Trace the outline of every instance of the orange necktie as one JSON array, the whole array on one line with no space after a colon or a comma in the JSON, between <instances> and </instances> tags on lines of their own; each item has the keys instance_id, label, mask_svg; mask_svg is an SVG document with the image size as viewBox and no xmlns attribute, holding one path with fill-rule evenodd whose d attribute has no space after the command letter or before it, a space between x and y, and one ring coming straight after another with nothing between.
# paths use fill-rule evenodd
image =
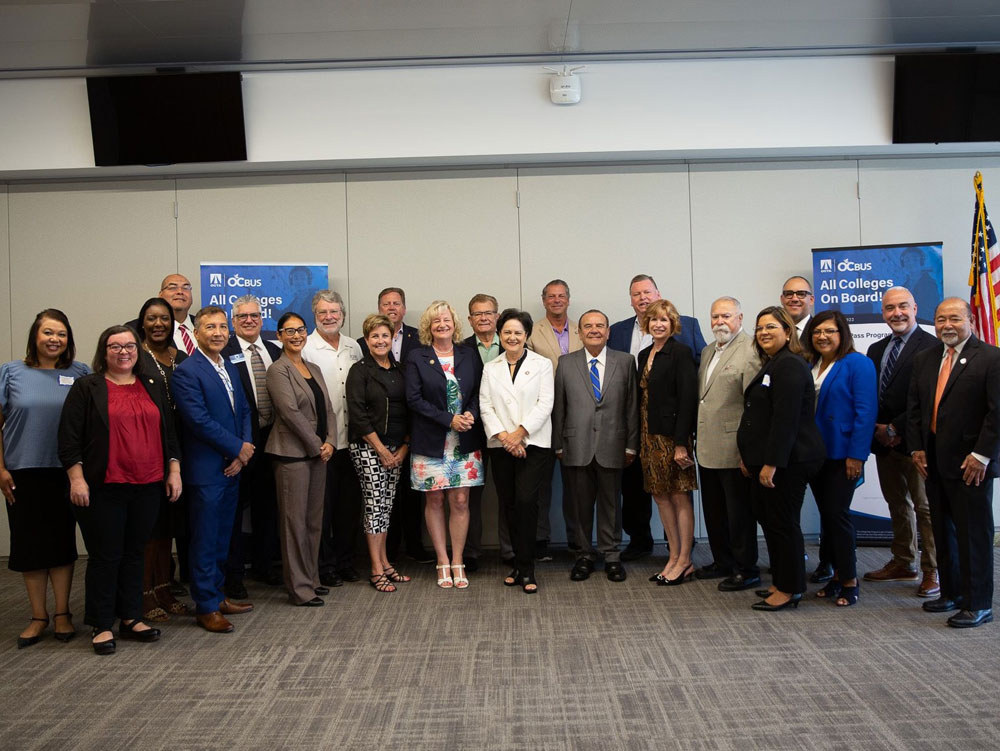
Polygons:
<instances>
[{"instance_id":1,"label":"orange necktie","mask_svg":"<svg viewBox=\"0 0 1000 751\"><path fill-rule=\"evenodd\" d=\"M955 351L954 347L949 347L945 360L939 371L930 428L932 433L936 433L936 423L939 405L944 390L950 375Z\"/></svg>"}]
</instances>

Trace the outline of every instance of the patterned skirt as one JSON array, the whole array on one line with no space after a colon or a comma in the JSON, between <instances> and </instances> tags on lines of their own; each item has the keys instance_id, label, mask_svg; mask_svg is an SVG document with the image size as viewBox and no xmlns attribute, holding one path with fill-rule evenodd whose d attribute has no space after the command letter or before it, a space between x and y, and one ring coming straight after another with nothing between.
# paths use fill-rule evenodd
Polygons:
<instances>
[{"instance_id":1,"label":"patterned skirt","mask_svg":"<svg viewBox=\"0 0 1000 751\"><path fill-rule=\"evenodd\" d=\"M459 437L457 432L453 430L447 433L443 457L431 457L415 454L411 455L411 485L414 490L423 492L484 485L484 478L482 452L478 450L470 453L459 452Z\"/></svg>"}]
</instances>

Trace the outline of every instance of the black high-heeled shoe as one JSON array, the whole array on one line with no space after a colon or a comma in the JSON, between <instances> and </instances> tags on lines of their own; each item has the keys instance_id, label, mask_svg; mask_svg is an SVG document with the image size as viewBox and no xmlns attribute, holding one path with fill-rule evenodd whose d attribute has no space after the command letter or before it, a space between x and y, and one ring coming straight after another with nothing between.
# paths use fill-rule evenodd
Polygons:
<instances>
[{"instance_id":1,"label":"black high-heeled shoe","mask_svg":"<svg viewBox=\"0 0 1000 751\"><path fill-rule=\"evenodd\" d=\"M519 572L515 567L503 580L503 585L513 587L519 584L521 577Z\"/></svg>"},{"instance_id":2,"label":"black high-heeled shoe","mask_svg":"<svg viewBox=\"0 0 1000 751\"><path fill-rule=\"evenodd\" d=\"M649 577L648 581L654 583L658 584L666 581L666 577L659 573L657 573Z\"/></svg>"},{"instance_id":3,"label":"black high-heeled shoe","mask_svg":"<svg viewBox=\"0 0 1000 751\"><path fill-rule=\"evenodd\" d=\"M835 604L839 607L845 607L852 606L858 602L859 598L859 585L850 586L844 586L835 601Z\"/></svg>"},{"instance_id":4,"label":"black high-heeled shoe","mask_svg":"<svg viewBox=\"0 0 1000 751\"><path fill-rule=\"evenodd\" d=\"M17 648L22 649L33 645L39 642L46 627L48 626L49 618L41 618L31 617L29 621L35 621L44 622L45 624L40 632L34 636L30 637L17 636Z\"/></svg>"},{"instance_id":5,"label":"black high-heeled shoe","mask_svg":"<svg viewBox=\"0 0 1000 751\"><path fill-rule=\"evenodd\" d=\"M675 579L664 578L662 581L658 582L658 585L670 586L676 586L693 579L695 570L694 565L691 564Z\"/></svg>"},{"instance_id":6,"label":"black high-heeled shoe","mask_svg":"<svg viewBox=\"0 0 1000 751\"><path fill-rule=\"evenodd\" d=\"M77 634L75 627L72 631L64 632L54 631L54 637L59 641L65 643L73 639ZM55 623L54 618L65 617L70 620L70 625L72 626L72 612L66 612L64 613L58 613L54 615L53 622Z\"/></svg>"},{"instance_id":7,"label":"black high-heeled shoe","mask_svg":"<svg viewBox=\"0 0 1000 751\"><path fill-rule=\"evenodd\" d=\"M106 630L112 632L112 638L102 642L92 642L92 646L95 653L100 656L105 656L115 654L116 650L116 641L112 629L99 629L95 627L92 632L92 638Z\"/></svg>"},{"instance_id":8,"label":"black high-heeled shoe","mask_svg":"<svg viewBox=\"0 0 1000 751\"><path fill-rule=\"evenodd\" d=\"M752 609L761 611L774 612L789 608L797 608L798 605L802 598L802 594L792 594L789 600L783 603L777 605L773 605L763 600L752 604Z\"/></svg>"},{"instance_id":9,"label":"black high-heeled shoe","mask_svg":"<svg viewBox=\"0 0 1000 751\"><path fill-rule=\"evenodd\" d=\"M520 582L522 590L525 594L535 594L538 590L537 583L533 575L526 575L521 577ZM533 589L529 589L528 586L533 586Z\"/></svg>"},{"instance_id":10,"label":"black high-heeled shoe","mask_svg":"<svg viewBox=\"0 0 1000 751\"><path fill-rule=\"evenodd\" d=\"M124 620L120 621L119 626L119 638L127 640L134 640L146 643L156 642L160 638L161 632L158 628L150 627L144 630L135 630L135 626L143 621L136 619L130 623L126 624Z\"/></svg>"},{"instance_id":11,"label":"black high-heeled shoe","mask_svg":"<svg viewBox=\"0 0 1000 751\"><path fill-rule=\"evenodd\" d=\"M823 588L822 588L815 593L816 598L827 599L836 600L841 594L843 587L842 583L837 579L835 578L828 581Z\"/></svg>"}]
</instances>

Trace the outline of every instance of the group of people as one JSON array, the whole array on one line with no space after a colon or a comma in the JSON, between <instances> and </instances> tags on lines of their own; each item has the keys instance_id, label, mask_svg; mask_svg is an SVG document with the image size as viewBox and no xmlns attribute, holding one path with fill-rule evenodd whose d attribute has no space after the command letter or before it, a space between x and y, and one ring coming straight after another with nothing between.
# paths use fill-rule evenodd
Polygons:
<instances>
[{"instance_id":1,"label":"group of people","mask_svg":"<svg viewBox=\"0 0 1000 751\"><path fill-rule=\"evenodd\" d=\"M570 286L557 278L542 288L543 320L478 293L468 304L469 338L451 304L437 299L422 312L417 329L405 324L405 291L384 288L358 342L341 332L346 315L341 295L326 289L312 298L312 334L304 315L288 311L277 321L277 345L263 338L261 301L249 294L227 311L210 305L191 317L192 284L176 273L141 307L137 320L102 331L90 368L77 361L72 329L64 313L46 308L31 325L25 357L0 367L0 480L11 530L10 569L22 572L32 614L18 648L36 644L48 626L47 589L52 583L55 638L68 642L75 634L69 604L78 523L88 550L85 615L96 654L114 654L117 638L151 642L161 637L153 623L192 612L179 598L187 581L197 623L212 633L235 629L228 616L249 612L243 573L285 587L294 605L320 607L332 588L362 578L353 563L363 530L374 591L389 594L411 579L395 567L403 544L412 559L435 563L439 588L465 590L482 554L482 492L488 475L497 492L501 557L511 567L502 583L536 594L535 560L551 560L549 519L556 462L564 488L562 507L574 581L587 580L601 560L608 580L625 581L625 562L646 557L654 546L649 522L654 501L668 541L667 563L648 578L659 587L718 577L721 592L757 589L756 610L796 608L807 588L800 514L807 485L812 489L821 517L820 562L810 579L823 585L815 594L845 608L860 601L860 581L918 581L925 611L954 613L948 625L970 628L992 620L992 484L1000 451L1000 352L972 336L972 312L963 300L948 297L935 310L936 338L917 326L914 296L902 286L885 291L881 310L891 332L863 355L855 351L848 321L838 310L812 314L813 292L805 277L787 279L777 305L763 309L746 332L739 300L722 296L711 304L712 343L705 344L697 319L680 315L647 274L633 277L629 290L634 316L614 324L596 308L570 319ZM893 523L892 560L859 578L850 505L871 451ZM699 484L713 562L696 569L692 562L694 519L692 492ZM771 565L772 585L761 587L756 524L763 528ZM423 551L423 520L434 549Z\"/></svg>"}]
</instances>

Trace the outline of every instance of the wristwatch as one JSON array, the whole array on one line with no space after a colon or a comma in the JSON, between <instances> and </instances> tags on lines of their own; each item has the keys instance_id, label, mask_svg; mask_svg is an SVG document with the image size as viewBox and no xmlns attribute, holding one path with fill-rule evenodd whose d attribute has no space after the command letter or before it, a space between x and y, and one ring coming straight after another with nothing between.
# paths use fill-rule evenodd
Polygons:
<instances>
[{"instance_id":1,"label":"wristwatch","mask_svg":"<svg viewBox=\"0 0 1000 751\"><path fill-rule=\"evenodd\" d=\"M886 429L887 434L890 439L894 439L898 435L891 424L887 424Z\"/></svg>"}]
</instances>

